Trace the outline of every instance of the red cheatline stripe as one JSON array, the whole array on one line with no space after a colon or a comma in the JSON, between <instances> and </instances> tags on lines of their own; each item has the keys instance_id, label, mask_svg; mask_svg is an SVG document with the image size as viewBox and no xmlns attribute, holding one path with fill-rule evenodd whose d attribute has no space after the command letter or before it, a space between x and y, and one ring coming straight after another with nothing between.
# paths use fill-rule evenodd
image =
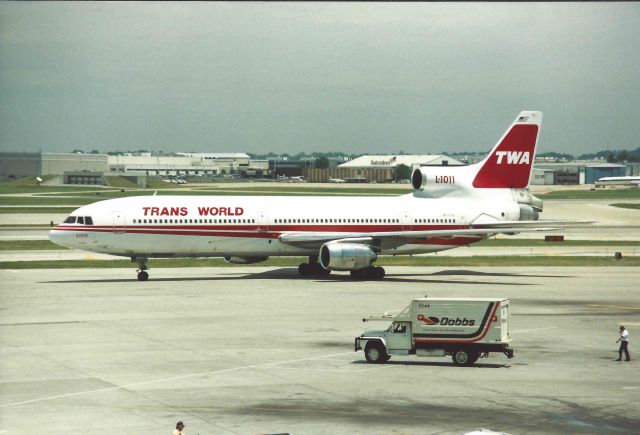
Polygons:
<instances>
[{"instance_id":1,"label":"red cheatline stripe","mask_svg":"<svg viewBox=\"0 0 640 435\"><path fill-rule=\"evenodd\" d=\"M352 225L338 225L334 224L322 225L277 225L259 225L263 227L267 226L270 231L287 232L356 232L364 233L402 231L410 226L396 225L368 225L364 226ZM163 230L167 229L178 230L251 230L258 228L258 225L181 225L118 225L100 226L96 225L92 226L72 226L62 224L53 228L57 230L85 231L105 229L110 231L114 228L126 228L126 230L147 229L156 229ZM404 231L421 231L438 230L461 229L470 229L465 226L444 225L440 226L412 226Z\"/></svg>"},{"instance_id":2,"label":"red cheatline stripe","mask_svg":"<svg viewBox=\"0 0 640 435\"><path fill-rule=\"evenodd\" d=\"M329 226L269 226L268 231L264 231L255 226L236 225L226 226L193 225L183 226L169 225L165 226L143 225L121 226L64 226L60 225L53 228L57 231L111 233L115 230L129 234L145 234L168 235L223 237L268 238L278 238L282 233L289 232L314 233L321 236L323 232L330 233L344 232L349 233L362 233L381 232L402 231L401 227L356 227L352 226L342 227L333 225ZM440 237L427 238L411 241L411 244L438 245L447 246L458 246L473 243L483 238L463 237L444 238Z\"/></svg>"},{"instance_id":3,"label":"red cheatline stripe","mask_svg":"<svg viewBox=\"0 0 640 435\"><path fill-rule=\"evenodd\" d=\"M476 342L481 340L485 337L489 330L493 322L492 320L494 317L498 307L500 306L500 302L496 303L492 312L488 319L487 323L483 332L481 336L473 339L463 340L449 340L427 339L415 339L416 342L425 343L471 343Z\"/></svg>"}]
</instances>

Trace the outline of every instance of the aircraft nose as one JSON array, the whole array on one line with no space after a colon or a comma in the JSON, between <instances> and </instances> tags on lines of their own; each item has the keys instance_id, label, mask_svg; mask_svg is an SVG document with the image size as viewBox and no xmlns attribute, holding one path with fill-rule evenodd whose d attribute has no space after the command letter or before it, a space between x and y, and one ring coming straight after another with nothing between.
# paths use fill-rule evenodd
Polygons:
<instances>
[{"instance_id":1,"label":"aircraft nose","mask_svg":"<svg viewBox=\"0 0 640 435\"><path fill-rule=\"evenodd\" d=\"M63 231L55 228L50 230L48 234L49 240L55 244L67 247L72 247L71 242L71 237L74 235L69 232Z\"/></svg>"}]
</instances>

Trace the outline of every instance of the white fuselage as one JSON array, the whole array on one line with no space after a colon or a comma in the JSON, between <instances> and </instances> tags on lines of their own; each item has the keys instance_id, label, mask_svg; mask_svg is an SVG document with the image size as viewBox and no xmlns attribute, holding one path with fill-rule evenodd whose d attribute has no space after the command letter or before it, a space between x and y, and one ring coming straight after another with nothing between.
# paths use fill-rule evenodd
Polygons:
<instances>
[{"instance_id":1,"label":"white fuselage","mask_svg":"<svg viewBox=\"0 0 640 435\"><path fill-rule=\"evenodd\" d=\"M57 244L90 251L124 256L165 257L292 256L312 256L318 254L318 249L292 246L279 242L281 234L364 233L402 231L416 231L469 228L470 224L486 218L493 220L519 220L519 210L517 202L513 200L509 189L494 189L489 196L476 191L472 198L425 198L409 194L396 197L230 196L143 196L107 200L81 207L69 216L76 222L60 224L50 231L50 239ZM382 250L381 255L428 253L452 248L481 240L481 235L444 238L436 237L418 240L392 249ZM78 223L78 217L83 217L82 223ZM86 217L91 217L89 226Z\"/></svg>"}]
</instances>

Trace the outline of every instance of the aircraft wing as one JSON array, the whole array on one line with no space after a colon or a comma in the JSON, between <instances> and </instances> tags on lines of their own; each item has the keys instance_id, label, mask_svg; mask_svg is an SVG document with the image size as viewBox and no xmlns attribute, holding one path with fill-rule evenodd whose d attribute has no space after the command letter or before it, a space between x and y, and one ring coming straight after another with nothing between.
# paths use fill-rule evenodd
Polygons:
<instances>
[{"instance_id":1,"label":"aircraft wing","mask_svg":"<svg viewBox=\"0 0 640 435\"><path fill-rule=\"evenodd\" d=\"M530 220L526 221L494 221L483 223L472 223L471 228L491 228L500 229L506 227L514 227L523 228L545 226L550 226L554 227L561 226L563 227L568 226L576 226L593 224L596 221L572 221L550 220L541 221L539 220Z\"/></svg>"},{"instance_id":2,"label":"aircraft wing","mask_svg":"<svg viewBox=\"0 0 640 435\"><path fill-rule=\"evenodd\" d=\"M279 236L279 241L290 246L305 248L319 248L324 244L329 242L344 243L357 243L369 245L382 249L389 249L410 243L419 240L433 238L452 238L465 236L469 237L478 236L483 237L499 233L508 233L552 231L560 229L556 227L532 227L528 226L520 227L515 225L509 226L501 226L493 228L488 228L489 224L485 224L482 228L454 229L418 231L398 231L386 232L352 233L339 232L335 233L286 233Z\"/></svg>"}]
</instances>

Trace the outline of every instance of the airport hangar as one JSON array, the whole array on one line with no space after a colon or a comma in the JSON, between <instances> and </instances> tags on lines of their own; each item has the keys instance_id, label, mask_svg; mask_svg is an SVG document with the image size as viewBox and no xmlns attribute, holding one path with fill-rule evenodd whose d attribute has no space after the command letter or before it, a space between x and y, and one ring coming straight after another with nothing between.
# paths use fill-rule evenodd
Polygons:
<instances>
[{"instance_id":1,"label":"airport hangar","mask_svg":"<svg viewBox=\"0 0 640 435\"><path fill-rule=\"evenodd\" d=\"M53 175L60 177L59 181L66 184L104 184L104 176L123 176L138 177L138 184L144 186L144 176L210 176L236 174L244 178L274 178L279 175L302 176L310 182L329 182L329 177L343 179L348 182L388 182L397 180L396 170L399 165L405 165L413 169L419 166L455 166L472 162L465 157L460 160L444 155L366 155L341 163L345 159L330 159L330 167L325 169L313 168L313 157L297 160L278 158L266 160L252 159L246 153L177 153L173 155L153 155L149 153L111 155L90 153L20 153L2 152L0 156L0 179ZM558 162L537 158L532 172L531 185L565 185L594 184L600 177L640 175L640 163L616 164L592 161Z\"/></svg>"}]
</instances>

